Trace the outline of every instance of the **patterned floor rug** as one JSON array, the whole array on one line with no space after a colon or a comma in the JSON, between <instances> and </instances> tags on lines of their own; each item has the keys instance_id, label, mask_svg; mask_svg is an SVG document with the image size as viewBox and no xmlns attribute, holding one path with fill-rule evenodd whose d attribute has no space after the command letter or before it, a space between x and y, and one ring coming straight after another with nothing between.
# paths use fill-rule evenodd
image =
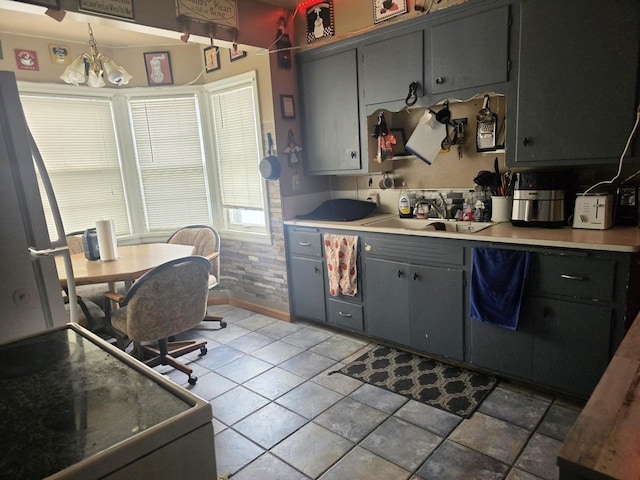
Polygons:
<instances>
[{"instance_id":1,"label":"patterned floor rug","mask_svg":"<svg viewBox=\"0 0 640 480\"><path fill-rule=\"evenodd\" d=\"M437 361L385 346L377 346L340 370L335 371L429 405L466 418L472 414L483 399L490 393L497 383L496 378Z\"/></svg>"}]
</instances>

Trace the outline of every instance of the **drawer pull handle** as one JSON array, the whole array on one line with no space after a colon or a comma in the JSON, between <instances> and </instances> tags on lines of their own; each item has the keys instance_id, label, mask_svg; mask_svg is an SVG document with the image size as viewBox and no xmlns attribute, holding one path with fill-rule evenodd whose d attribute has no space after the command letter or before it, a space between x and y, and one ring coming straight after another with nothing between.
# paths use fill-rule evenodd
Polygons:
<instances>
[{"instance_id":1,"label":"drawer pull handle","mask_svg":"<svg viewBox=\"0 0 640 480\"><path fill-rule=\"evenodd\" d=\"M311 243L307 242L299 242L299 245L302 246L311 246Z\"/></svg>"},{"instance_id":2,"label":"drawer pull handle","mask_svg":"<svg viewBox=\"0 0 640 480\"><path fill-rule=\"evenodd\" d=\"M401 270L398 270L398 274L397 272L398 278L399 278L403 276L404 274L405 273Z\"/></svg>"},{"instance_id":3,"label":"drawer pull handle","mask_svg":"<svg viewBox=\"0 0 640 480\"><path fill-rule=\"evenodd\" d=\"M413 279L414 281L418 279L419 278L421 277L419 275L416 271L413 275Z\"/></svg>"},{"instance_id":4,"label":"drawer pull handle","mask_svg":"<svg viewBox=\"0 0 640 480\"><path fill-rule=\"evenodd\" d=\"M343 317L348 317L348 318L352 317L352 315L348 313L346 313L339 311L338 314Z\"/></svg>"},{"instance_id":5,"label":"drawer pull handle","mask_svg":"<svg viewBox=\"0 0 640 480\"><path fill-rule=\"evenodd\" d=\"M318 266L315 266L314 269L315 273L318 274L320 270Z\"/></svg>"},{"instance_id":6,"label":"drawer pull handle","mask_svg":"<svg viewBox=\"0 0 640 480\"><path fill-rule=\"evenodd\" d=\"M569 280L582 281L587 280L587 278L579 276L574 275L560 274L561 278Z\"/></svg>"}]
</instances>

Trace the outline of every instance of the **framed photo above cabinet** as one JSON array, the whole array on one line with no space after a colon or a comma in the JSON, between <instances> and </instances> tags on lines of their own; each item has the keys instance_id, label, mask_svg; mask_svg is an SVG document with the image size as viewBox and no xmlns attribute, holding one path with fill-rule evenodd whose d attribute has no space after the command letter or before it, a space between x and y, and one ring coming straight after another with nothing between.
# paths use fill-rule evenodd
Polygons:
<instances>
[{"instance_id":1,"label":"framed photo above cabinet","mask_svg":"<svg viewBox=\"0 0 640 480\"><path fill-rule=\"evenodd\" d=\"M373 0L374 16L374 23L379 23L396 16L407 12L407 0Z\"/></svg>"},{"instance_id":2,"label":"framed photo above cabinet","mask_svg":"<svg viewBox=\"0 0 640 480\"><path fill-rule=\"evenodd\" d=\"M323 38L333 36L335 33L333 9L333 0L325 0L305 5L305 10L307 30L307 43L312 43Z\"/></svg>"}]
</instances>

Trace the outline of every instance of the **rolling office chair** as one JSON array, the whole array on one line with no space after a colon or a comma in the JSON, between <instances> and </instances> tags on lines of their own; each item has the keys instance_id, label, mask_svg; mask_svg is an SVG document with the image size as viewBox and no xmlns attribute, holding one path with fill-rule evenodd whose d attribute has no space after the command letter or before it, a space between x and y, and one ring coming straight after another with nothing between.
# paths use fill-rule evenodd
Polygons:
<instances>
[{"instance_id":1,"label":"rolling office chair","mask_svg":"<svg viewBox=\"0 0 640 480\"><path fill-rule=\"evenodd\" d=\"M211 266L209 277L209 291L219 285L220 273L220 237L218 232L212 227L205 225L189 225L179 229L170 236L166 243L193 246L192 255L198 255L206 257L210 260ZM205 314L203 321L210 321L219 322L221 329L226 327L227 325L222 316Z\"/></svg>"},{"instance_id":2,"label":"rolling office chair","mask_svg":"<svg viewBox=\"0 0 640 480\"><path fill-rule=\"evenodd\" d=\"M190 256L167 262L150 270L138 279L126 294L108 292L105 297L118 303L119 308L112 310L109 301L105 302L105 311L106 317L116 336L117 346L123 350L134 341L133 355L151 367L159 365L169 365L189 375L188 384L196 385L197 378L190 367L176 360L177 357L199 349L201 355L207 354L206 341L191 341L170 342L169 338L184 332L201 323L207 307L208 283L210 264L207 258L200 256Z\"/></svg>"}]
</instances>

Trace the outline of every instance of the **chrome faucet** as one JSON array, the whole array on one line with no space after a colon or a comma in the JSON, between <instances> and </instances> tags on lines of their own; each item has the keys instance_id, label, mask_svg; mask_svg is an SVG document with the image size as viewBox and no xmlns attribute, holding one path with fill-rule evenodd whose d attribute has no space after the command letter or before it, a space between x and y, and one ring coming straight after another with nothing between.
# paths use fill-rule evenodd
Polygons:
<instances>
[{"instance_id":1,"label":"chrome faucet","mask_svg":"<svg viewBox=\"0 0 640 480\"><path fill-rule=\"evenodd\" d=\"M447 213L446 205L446 201L440 192L439 194L442 200L442 207L438 206L438 201L435 199L421 199L417 201L414 207L413 213L414 217L418 215L418 210L421 205L426 205L433 208L437 213L439 219L447 219L446 211Z\"/></svg>"}]
</instances>

